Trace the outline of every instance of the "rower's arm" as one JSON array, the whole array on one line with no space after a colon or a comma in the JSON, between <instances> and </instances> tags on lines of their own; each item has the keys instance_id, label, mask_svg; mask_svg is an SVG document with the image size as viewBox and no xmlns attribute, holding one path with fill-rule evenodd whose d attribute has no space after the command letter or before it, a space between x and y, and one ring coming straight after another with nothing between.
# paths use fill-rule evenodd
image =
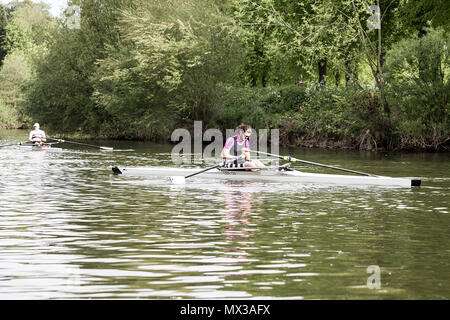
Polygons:
<instances>
[{"instance_id":1,"label":"rower's arm","mask_svg":"<svg viewBox=\"0 0 450 320\"><path fill-rule=\"evenodd\" d=\"M241 150L243 155L244 153L245 157L245 160L249 161L251 160L250 157L250 152L248 148L242 148Z\"/></svg>"},{"instance_id":2,"label":"rower's arm","mask_svg":"<svg viewBox=\"0 0 450 320\"><path fill-rule=\"evenodd\" d=\"M230 149L229 149L225 147L224 147L221 153L221 157L224 159L238 159L241 157L237 156L234 156L230 155Z\"/></svg>"}]
</instances>

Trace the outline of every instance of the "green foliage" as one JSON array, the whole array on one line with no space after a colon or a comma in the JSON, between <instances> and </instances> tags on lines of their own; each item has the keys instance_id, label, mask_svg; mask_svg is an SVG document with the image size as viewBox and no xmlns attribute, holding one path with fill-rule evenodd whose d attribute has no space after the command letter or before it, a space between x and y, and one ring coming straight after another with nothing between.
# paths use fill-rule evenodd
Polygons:
<instances>
[{"instance_id":1,"label":"green foliage","mask_svg":"<svg viewBox=\"0 0 450 320\"><path fill-rule=\"evenodd\" d=\"M425 136L432 137L432 141L426 142L424 144L436 149L450 137L450 113L448 105L448 96L450 91L449 74L450 69L448 48L449 44L448 39L442 30L429 30L426 36L402 40L389 52L386 64L387 73L386 78L388 86L389 100L391 104L397 111L397 134L404 140L406 136L414 137Z\"/></svg>"},{"instance_id":2,"label":"green foliage","mask_svg":"<svg viewBox=\"0 0 450 320\"><path fill-rule=\"evenodd\" d=\"M89 64L86 58L88 57L92 59L92 56L87 55L84 47L80 46L81 39L74 32L70 37L61 30L55 37L55 42L49 49L49 54L43 59L37 62L36 67L36 76L28 84L26 88L27 102L25 107L28 114L32 116L35 120L56 131L63 132L73 132L78 130L85 122L90 113L92 105L89 98L90 90L91 92L89 77L92 72L93 60ZM85 60L79 59L84 56Z\"/></svg>"},{"instance_id":3,"label":"green foliage","mask_svg":"<svg viewBox=\"0 0 450 320\"><path fill-rule=\"evenodd\" d=\"M6 57L0 70L0 102L2 105L2 117L0 120L0 126L14 127L18 127L26 118L22 111L22 105L24 100L22 90L22 86L31 77L31 68L25 56L18 50L8 54Z\"/></svg>"},{"instance_id":4,"label":"green foliage","mask_svg":"<svg viewBox=\"0 0 450 320\"><path fill-rule=\"evenodd\" d=\"M0 54L3 59L0 71L0 99L2 102L2 117L0 125L10 127L17 127L24 123L27 119L23 109L24 101L23 86L32 76L34 69L33 61L45 53L46 47L51 39L51 34L56 26L53 19L50 17L46 6L41 4L35 4L29 1L15 2L13 6L9 8L1 7L0 14L0 42L1 50Z\"/></svg>"},{"instance_id":5,"label":"green foliage","mask_svg":"<svg viewBox=\"0 0 450 320\"><path fill-rule=\"evenodd\" d=\"M52 42L48 49L48 53L36 62L36 76L27 84L26 91L27 97L26 110L33 118L45 124L50 129L64 133L72 133L80 131L86 133L101 134L104 123L108 123L108 115L102 108L97 105L92 97L94 90L93 79L98 67L95 61L105 58L105 50L108 45L115 46L118 40L118 32L113 26L117 24L120 15L119 9L124 8L133 1L123 0L105 0L101 2L93 0L85 0L80 3L82 12L81 29L70 29L64 25L54 32Z\"/></svg>"},{"instance_id":6,"label":"green foliage","mask_svg":"<svg viewBox=\"0 0 450 320\"><path fill-rule=\"evenodd\" d=\"M199 0L180 2L167 0L134 9L124 10L119 28L123 39L118 47L108 47L107 58L99 61L99 68L95 78L95 100L111 117L118 128L116 135L128 138L167 138L180 120L201 119L207 121L212 115L217 104L218 92L218 84L228 81L233 77L233 67L236 62L236 39L229 33L232 26L221 16L216 7Z\"/></svg>"},{"instance_id":7,"label":"green foliage","mask_svg":"<svg viewBox=\"0 0 450 320\"><path fill-rule=\"evenodd\" d=\"M9 129L18 128L20 124L18 120L18 116L15 111L15 110L8 106L0 99L0 129L5 129L3 128Z\"/></svg>"},{"instance_id":8,"label":"green foliage","mask_svg":"<svg viewBox=\"0 0 450 320\"><path fill-rule=\"evenodd\" d=\"M9 13L9 12L8 8L1 4L0 5L0 67L1 67L3 60L6 55L7 51L6 50L5 38L6 34L6 30L5 29L8 23Z\"/></svg>"},{"instance_id":9,"label":"green foliage","mask_svg":"<svg viewBox=\"0 0 450 320\"><path fill-rule=\"evenodd\" d=\"M11 52L15 49L25 51L29 51L33 50L32 33L31 29L29 24L22 20L16 19L7 25L5 29L6 33L5 40L5 48L7 52Z\"/></svg>"},{"instance_id":10,"label":"green foliage","mask_svg":"<svg viewBox=\"0 0 450 320\"><path fill-rule=\"evenodd\" d=\"M281 87L261 88L228 88L223 97L224 105L212 123L222 130L235 127L240 122L248 123L256 128L280 128L281 143L286 145L325 146L333 147L337 145L349 148L359 148L364 149L387 148L389 137L385 128L387 121L384 117L377 96L370 92L350 87L333 87L327 88L315 87L311 88L292 86L285 86Z\"/></svg>"},{"instance_id":11,"label":"green foliage","mask_svg":"<svg viewBox=\"0 0 450 320\"><path fill-rule=\"evenodd\" d=\"M51 40L51 35L56 26L56 22L49 14L47 6L42 4L36 4L25 1L11 13L9 18L7 18L8 13L4 10L3 19L7 22L4 28L4 33L2 49L7 53L19 50L26 54L27 58L31 59L36 55L41 54L49 44Z\"/></svg>"},{"instance_id":12,"label":"green foliage","mask_svg":"<svg viewBox=\"0 0 450 320\"><path fill-rule=\"evenodd\" d=\"M400 18L402 21L403 29L407 30L414 34L419 34L425 29L430 26L435 28L442 27L448 32L450 26L449 22L450 10L450 2L446 0L420 1L414 1L410 0L408 1L403 1L400 11Z\"/></svg>"},{"instance_id":13,"label":"green foliage","mask_svg":"<svg viewBox=\"0 0 450 320\"><path fill-rule=\"evenodd\" d=\"M266 86L271 73L272 58L273 59L270 47L273 43L273 34L274 28L270 21L267 20L267 13L264 9L267 4L263 2L257 2L250 0L238 0L236 1L231 1L232 6L230 14L239 25L241 29L238 29L240 41L243 43L244 53L244 62L240 71L241 83L250 85L254 87L259 86Z\"/></svg>"}]
</instances>

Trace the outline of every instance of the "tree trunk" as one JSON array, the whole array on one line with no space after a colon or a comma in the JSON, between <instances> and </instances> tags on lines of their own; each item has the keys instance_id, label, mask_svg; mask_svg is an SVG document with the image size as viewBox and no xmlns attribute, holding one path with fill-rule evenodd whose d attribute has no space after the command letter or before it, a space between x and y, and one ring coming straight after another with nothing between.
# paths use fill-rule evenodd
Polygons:
<instances>
[{"instance_id":1,"label":"tree trunk","mask_svg":"<svg viewBox=\"0 0 450 320\"><path fill-rule=\"evenodd\" d=\"M319 85L324 86L326 85L326 81L327 65L327 59L325 58L318 60L319 83Z\"/></svg>"},{"instance_id":2,"label":"tree trunk","mask_svg":"<svg viewBox=\"0 0 450 320\"><path fill-rule=\"evenodd\" d=\"M257 86L257 82L256 77L255 75L251 74L251 87L255 87Z\"/></svg>"},{"instance_id":3,"label":"tree trunk","mask_svg":"<svg viewBox=\"0 0 450 320\"><path fill-rule=\"evenodd\" d=\"M263 72L261 78L262 87L266 87L267 85L267 71L265 67L263 70Z\"/></svg>"},{"instance_id":4,"label":"tree trunk","mask_svg":"<svg viewBox=\"0 0 450 320\"><path fill-rule=\"evenodd\" d=\"M353 84L357 84L359 83L359 79L358 66L356 65L353 70L352 75L353 75L352 78L352 82Z\"/></svg>"},{"instance_id":5,"label":"tree trunk","mask_svg":"<svg viewBox=\"0 0 450 320\"><path fill-rule=\"evenodd\" d=\"M336 86L339 86L340 84L341 76L340 72L336 71L334 75L335 75Z\"/></svg>"},{"instance_id":6,"label":"tree trunk","mask_svg":"<svg viewBox=\"0 0 450 320\"><path fill-rule=\"evenodd\" d=\"M388 104L384 89L384 80L383 69L384 51L385 51L382 45L382 32L381 25L378 31L378 45L377 64L376 77L375 77L380 93L381 100L384 111L388 116L389 119L390 117L390 108ZM377 0L377 4L379 8L380 6L380 2L381 1Z\"/></svg>"},{"instance_id":7,"label":"tree trunk","mask_svg":"<svg viewBox=\"0 0 450 320\"><path fill-rule=\"evenodd\" d=\"M351 85L352 79L352 75L351 60L348 58L346 58L344 64L345 62L345 78L346 86L349 87L347 86Z\"/></svg>"},{"instance_id":8,"label":"tree trunk","mask_svg":"<svg viewBox=\"0 0 450 320\"><path fill-rule=\"evenodd\" d=\"M346 86L354 85L358 84L358 65L353 66L351 58L347 57L345 60L344 65L345 63L345 76Z\"/></svg>"}]
</instances>

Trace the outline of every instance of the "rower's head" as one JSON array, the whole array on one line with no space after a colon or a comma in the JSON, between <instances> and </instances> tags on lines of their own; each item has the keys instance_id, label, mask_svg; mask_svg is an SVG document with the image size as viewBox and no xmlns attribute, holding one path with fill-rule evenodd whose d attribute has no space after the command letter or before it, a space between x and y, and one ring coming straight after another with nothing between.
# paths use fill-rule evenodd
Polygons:
<instances>
[{"instance_id":1,"label":"rower's head","mask_svg":"<svg viewBox=\"0 0 450 320\"><path fill-rule=\"evenodd\" d=\"M242 138L249 139L249 138L252 133L252 129L250 125L244 124L240 124L237 128L236 126L236 131L240 138Z\"/></svg>"},{"instance_id":2,"label":"rower's head","mask_svg":"<svg viewBox=\"0 0 450 320\"><path fill-rule=\"evenodd\" d=\"M36 123L33 125L34 129L38 130L40 126L39 123Z\"/></svg>"}]
</instances>

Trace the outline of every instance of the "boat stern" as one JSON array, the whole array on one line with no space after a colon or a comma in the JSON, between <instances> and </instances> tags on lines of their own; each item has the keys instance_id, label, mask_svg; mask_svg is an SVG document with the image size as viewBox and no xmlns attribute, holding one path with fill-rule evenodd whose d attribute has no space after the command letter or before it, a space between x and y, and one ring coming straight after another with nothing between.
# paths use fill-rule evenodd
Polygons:
<instances>
[{"instance_id":1,"label":"boat stern","mask_svg":"<svg viewBox=\"0 0 450 320\"><path fill-rule=\"evenodd\" d=\"M122 174L122 172L117 166L113 166L112 169L113 173L116 174Z\"/></svg>"}]
</instances>

